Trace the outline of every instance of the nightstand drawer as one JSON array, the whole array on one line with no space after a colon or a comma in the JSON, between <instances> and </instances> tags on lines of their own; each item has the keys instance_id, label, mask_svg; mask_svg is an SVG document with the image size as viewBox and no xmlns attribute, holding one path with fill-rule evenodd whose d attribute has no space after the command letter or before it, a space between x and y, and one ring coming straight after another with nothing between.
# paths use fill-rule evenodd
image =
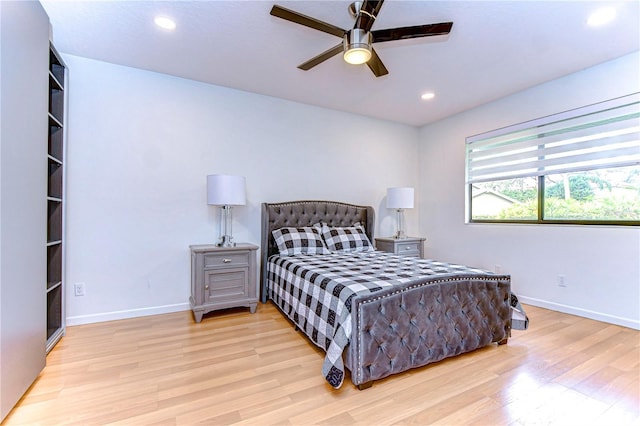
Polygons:
<instances>
[{"instance_id":1,"label":"nightstand drawer","mask_svg":"<svg viewBox=\"0 0 640 426\"><path fill-rule=\"evenodd\" d=\"M415 256L420 256L420 248L419 244L423 244L421 242L419 243L414 241L412 242L398 242L396 245L396 253L400 255Z\"/></svg>"},{"instance_id":2,"label":"nightstand drawer","mask_svg":"<svg viewBox=\"0 0 640 426\"><path fill-rule=\"evenodd\" d=\"M402 256L422 258L424 254L423 249L425 238L417 237L408 237L403 239L389 238L381 237L383 238L376 238L375 243L378 250L396 254Z\"/></svg>"},{"instance_id":3,"label":"nightstand drawer","mask_svg":"<svg viewBox=\"0 0 640 426\"><path fill-rule=\"evenodd\" d=\"M204 267L207 268L232 267L247 266L249 265L249 257L250 253L245 251L246 252L228 253L224 253L206 254L204 257Z\"/></svg>"},{"instance_id":4,"label":"nightstand drawer","mask_svg":"<svg viewBox=\"0 0 640 426\"><path fill-rule=\"evenodd\" d=\"M247 268L239 268L235 269L226 269L223 271L213 271L205 272L205 303L215 303L236 300L246 298L248 293L248 285Z\"/></svg>"}]
</instances>

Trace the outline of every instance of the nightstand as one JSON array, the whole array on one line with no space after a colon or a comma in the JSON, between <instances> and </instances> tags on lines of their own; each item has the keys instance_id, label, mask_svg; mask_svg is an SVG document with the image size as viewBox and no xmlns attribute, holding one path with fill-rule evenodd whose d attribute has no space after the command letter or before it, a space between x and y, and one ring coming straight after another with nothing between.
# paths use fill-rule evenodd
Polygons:
<instances>
[{"instance_id":1,"label":"nightstand","mask_svg":"<svg viewBox=\"0 0 640 426\"><path fill-rule=\"evenodd\" d=\"M382 251L410 257L416 257L423 258L424 252L424 242L427 238L417 237L408 237L403 239L387 238L375 238L375 244L377 249Z\"/></svg>"},{"instance_id":2,"label":"nightstand","mask_svg":"<svg viewBox=\"0 0 640 426\"><path fill-rule=\"evenodd\" d=\"M256 272L256 254L257 246L243 243L232 247L221 247L214 245L191 245L191 292L190 303L196 322L200 322L204 314L214 310L235 307L249 307L251 314L255 312L258 299Z\"/></svg>"}]
</instances>

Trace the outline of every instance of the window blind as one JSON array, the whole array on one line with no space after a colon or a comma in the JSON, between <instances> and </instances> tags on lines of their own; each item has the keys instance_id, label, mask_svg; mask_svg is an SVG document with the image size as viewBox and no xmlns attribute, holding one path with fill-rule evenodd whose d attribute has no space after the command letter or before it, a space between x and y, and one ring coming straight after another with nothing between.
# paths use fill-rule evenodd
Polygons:
<instances>
[{"instance_id":1,"label":"window blind","mask_svg":"<svg viewBox=\"0 0 640 426\"><path fill-rule=\"evenodd\" d=\"M640 92L626 96L560 113L466 138L467 183L472 183L597 169L602 168L620 167L640 164Z\"/></svg>"}]
</instances>

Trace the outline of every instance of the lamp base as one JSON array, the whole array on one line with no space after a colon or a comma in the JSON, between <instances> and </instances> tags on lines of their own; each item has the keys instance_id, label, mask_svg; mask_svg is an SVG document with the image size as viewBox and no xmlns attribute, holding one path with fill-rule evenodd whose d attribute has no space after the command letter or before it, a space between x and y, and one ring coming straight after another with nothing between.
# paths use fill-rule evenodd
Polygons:
<instances>
[{"instance_id":1,"label":"lamp base","mask_svg":"<svg viewBox=\"0 0 640 426\"><path fill-rule=\"evenodd\" d=\"M404 209L399 208L396 212L397 212L397 231L395 235L392 237L395 239L405 239L408 237L407 236L404 230L405 226L404 225Z\"/></svg>"},{"instance_id":2,"label":"lamp base","mask_svg":"<svg viewBox=\"0 0 640 426\"><path fill-rule=\"evenodd\" d=\"M221 242L217 243L216 246L221 247L235 247L236 245L236 243L232 241L232 237L229 235L225 235L221 237Z\"/></svg>"},{"instance_id":3,"label":"lamp base","mask_svg":"<svg viewBox=\"0 0 640 426\"><path fill-rule=\"evenodd\" d=\"M221 231L220 242L216 245L219 247L235 247L237 243L233 242L232 231L232 205L222 205L221 226Z\"/></svg>"}]
</instances>

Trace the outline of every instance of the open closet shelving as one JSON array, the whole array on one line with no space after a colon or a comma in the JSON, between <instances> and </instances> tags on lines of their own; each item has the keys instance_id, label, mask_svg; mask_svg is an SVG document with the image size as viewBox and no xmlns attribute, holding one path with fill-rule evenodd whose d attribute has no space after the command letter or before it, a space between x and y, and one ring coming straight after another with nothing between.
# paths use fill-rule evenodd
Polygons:
<instances>
[{"instance_id":1,"label":"open closet shelving","mask_svg":"<svg viewBox=\"0 0 640 426\"><path fill-rule=\"evenodd\" d=\"M50 351L63 335L65 330L64 317L64 260L65 238L64 208L65 172L64 168L65 152L65 140L64 136L66 67L60 56L54 47L50 44L49 57L49 105L48 120L49 124L48 143L48 151L47 230L47 281L46 285L47 299L47 334L46 351Z\"/></svg>"}]
</instances>

